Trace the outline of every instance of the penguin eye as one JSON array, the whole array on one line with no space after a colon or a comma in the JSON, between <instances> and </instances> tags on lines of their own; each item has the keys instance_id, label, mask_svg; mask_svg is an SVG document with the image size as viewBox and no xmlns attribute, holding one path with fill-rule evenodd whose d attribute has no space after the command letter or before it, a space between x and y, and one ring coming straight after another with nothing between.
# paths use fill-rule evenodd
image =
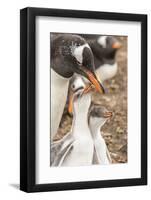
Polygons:
<instances>
[{"instance_id":1,"label":"penguin eye","mask_svg":"<svg viewBox=\"0 0 151 200\"><path fill-rule=\"evenodd\" d=\"M71 87L74 91L75 88L75 84L72 84Z\"/></svg>"},{"instance_id":2,"label":"penguin eye","mask_svg":"<svg viewBox=\"0 0 151 200\"><path fill-rule=\"evenodd\" d=\"M82 63L80 63L80 61L74 56L73 55L74 61L77 63L75 64L82 65Z\"/></svg>"},{"instance_id":3,"label":"penguin eye","mask_svg":"<svg viewBox=\"0 0 151 200\"><path fill-rule=\"evenodd\" d=\"M82 63L80 63L77 59L76 61L78 65L82 65Z\"/></svg>"}]
</instances>

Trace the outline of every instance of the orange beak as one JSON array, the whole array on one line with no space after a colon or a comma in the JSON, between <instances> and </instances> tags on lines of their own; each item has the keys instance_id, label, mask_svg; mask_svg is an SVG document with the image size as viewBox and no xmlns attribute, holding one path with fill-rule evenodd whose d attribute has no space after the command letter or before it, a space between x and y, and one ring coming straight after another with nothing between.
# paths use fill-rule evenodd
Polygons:
<instances>
[{"instance_id":1,"label":"orange beak","mask_svg":"<svg viewBox=\"0 0 151 200\"><path fill-rule=\"evenodd\" d=\"M73 113L73 93L74 92L70 91L69 100L68 109L68 113L71 114ZM81 97L84 93L85 94L89 93L92 89L95 89L94 85L90 84L89 84L85 87L84 92L83 90Z\"/></svg>"},{"instance_id":2,"label":"orange beak","mask_svg":"<svg viewBox=\"0 0 151 200\"><path fill-rule=\"evenodd\" d=\"M105 90L101 83L99 81L96 75L92 73L92 72L88 70L83 66L82 65L81 69L84 73L88 79L91 83L90 85L86 86L86 87L83 92L83 94L85 94L89 92L91 90L95 88L98 92L103 93L105 93ZM69 100L68 109L69 114L72 114L73 110L73 92L70 92L69 96Z\"/></svg>"},{"instance_id":3,"label":"orange beak","mask_svg":"<svg viewBox=\"0 0 151 200\"><path fill-rule=\"evenodd\" d=\"M69 98L68 111L69 114L72 114L73 112L73 92L70 91Z\"/></svg>"},{"instance_id":4,"label":"orange beak","mask_svg":"<svg viewBox=\"0 0 151 200\"><path fill-rule=\"evenodd\" d=\"M85 73L88 79L95 87L97 91L101 93L105 93L104 87L102 85L99 81L96 75L94 74L90 71L89 71L84 67L82 67L83 72Z\"/></svg>"},{"instance_id":5,"label":"orange beak","mask_svg":"<svg viewBox=\"0 0 151 200\"><path fill-rule=\"evenodd\" d=\"M113 50L114 49L118 49L122 47L120 46L122 46L120 42L114 42L112 45Z\"/></svg>"},{"instance_id":6,"label":"orange beak","mask_svg":"<svg viewBox=\"0 0 151 200\"><path fill-rule=\"evenodd\" d=\"M82 94L82 95L85 94L89 93L91 90L95 89L95 86L91 84L90 84L86 86Z\"/></svg>"},{"instance_id":7,"label":"orange beak","mask_svg":"<svg viewBox=\"0 0 151 200\"><path fill-rule=\"evenodd\" d=\"M105 112L104 115L105 118L111 118L113 114L111 111L107 111L109 112Z\"/></svg>"}]
</instances>

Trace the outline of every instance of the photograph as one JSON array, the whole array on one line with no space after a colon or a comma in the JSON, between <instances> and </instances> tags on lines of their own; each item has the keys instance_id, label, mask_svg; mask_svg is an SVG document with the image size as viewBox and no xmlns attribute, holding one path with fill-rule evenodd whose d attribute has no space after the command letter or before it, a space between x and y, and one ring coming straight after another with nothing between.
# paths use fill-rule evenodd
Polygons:
<instances>
[{"instance_id":1,"label":"photograph","mask_svg":"<svg viewBox=\"0 0 151 200\"><path fill-rule=\"evenodd\" d=\"M20 145L20 176L21 190L29 192L56 191L65 190L131 186L147 184L147 65L147 15L136 14L103 12L80 10L55 9L45 8L25 8L21 10L21 31L20 35L21 49L20 82L21 94L20 98L21 106Z\"/></svg>"},{"instance_id":2,"label":"photograph","mask_svg":"<svg viewBox=\"0 0 151 200\"><path fill-rule=\"evenodd\" d=\"M50 97L51 126L50 133L50 167L86 166L95 165L99 165L120 164L128 162L128 157L127 148L128 144L127 107L127 82L128 78L127 73L127 46L128 36L122 35L109 35L65 33L50 32L50 62L51 90Z\"/></svg>"}]
</instances>

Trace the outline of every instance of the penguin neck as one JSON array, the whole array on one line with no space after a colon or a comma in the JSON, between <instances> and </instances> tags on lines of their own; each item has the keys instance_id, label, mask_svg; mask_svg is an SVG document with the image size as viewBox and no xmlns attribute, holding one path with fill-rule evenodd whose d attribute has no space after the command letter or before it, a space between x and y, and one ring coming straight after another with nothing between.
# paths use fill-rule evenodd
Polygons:
<instances>
[{"instance_id":1,"label":"penguin neck","mask_svg":"<svg viewBox=\"0 0 151 200\"><path fill-rule=\"evenodd\" d=\"M60 75L52 68L51 69L51 80L52 80L56 83L63 84L67 82L69 82L69 81L71 77L67 78Z\"/></svg>"},{"instance_id":2,"label":"penguin neck","mask_svg":"<svg viewBox=\"0 0 151 200\"><path fill-rule=\"evenodd\" d=\"M100 67L102 65L106 64L110 65L114 65L116 62L115 58L110 58L100 57L102 56L98 57L95 55L94 56L95 60L95 64L96 68Z\"/></svg>"},{"instance_id":3,"label":"penguin neck","mask_svg":"<svg viewBox=\"0 0 151 200\"><path fill-rule=\"evenodd\" d=\"M94 122L95 119L91 118L90 117L89 126L90 130L92 135L94 139L98 139L97 138L100 134L101 129L104 124L105 124L106 120L102 119L98 121L100 122Z\"/></svg>"},{"instance_id":4,"label":"penguin neck","mask_svg":"<svg viewBox=\"0 0 151 200\"><path fill-rule=\"evenodd\" d=\"M96 139L98 139L96 138L100 135L100 131L102 126L98 126L96 127L94 126L90 126L90 130L93 138Z\"/></svg>"},{"instance_id":5,"label":"penguin neck","mask_svg":"<svg viewBox=\"0 0 151 200\"><path fill-rule=\"evenodd\" d=\"M104 58L103 61L104 64L114 65L116 62L115 58Z\"/></svg>"},{"instance_id":6,"label":"penguin neck","mask_svg":"<svg viewBox=\"0 0 151 200\"><path fill-rule=\"evenodd\" d=\"M73 120L73 124L72 128L73 132L75 132L77 134L81 135L81 132L83 132L82 135L83 137L85 133L87 135L88 134L86 130L89 130L88 123L88 112L91 101L91 95L89 94L85 94L87 95L84 95L80 98L75 101L73 107L74 105Z\"/></svg>"}]
</instances>

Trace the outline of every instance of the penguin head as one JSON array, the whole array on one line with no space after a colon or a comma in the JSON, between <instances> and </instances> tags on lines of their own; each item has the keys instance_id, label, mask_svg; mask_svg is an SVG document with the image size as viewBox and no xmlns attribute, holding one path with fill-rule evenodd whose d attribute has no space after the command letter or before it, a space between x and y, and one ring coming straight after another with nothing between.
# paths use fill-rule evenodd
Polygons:
<instances>
[{"instance_id":1,"label":"penguin head","mask_svg":"<svg viewBox=\"0 0 151 200\"><path fill-rule=\"evenodd\" d=\"M100 93L104 93L105 91L100 81L96 75L95 72L94 59L92 51L87 42L81 36L72 34L59 34L59 36L56 36L54 40L52 38L51 45L51 65L52 67L57 73L65 78L70 78L76 73L83 76L84 77L88 80L95 86L96 90L100 92Z\"/></svg>"},{"instance_id":2,"label":"penguin head","mask_svg":"<svg viewBox=\"0 0 151 200\"><path fill-rule=\"evenodd\" d=\"M89 111L89 124L92 126L99 127L103 126L106 122L107 121L113 116L113 113L103 106L102 106L98 104L92 104Z\"/></svg>"},{"instance_id":3,"label":"penguin head","mask_svg":"<svg viewBox=\"0 0 151 200\"><path fill-rule=\"evenodd\" d=\"M102 56L107 58L108 57L114 57L116 52L119 48L121 48L122 45L121 44L114 36L101 36L97 38L97 49L98 47L97 51L101 53L99 54L102 55Z\"/></svg>"},{"instance_id":4,"label":"penguin head","mask_svg":"<svg viewBox=\"0 0 151 200\"><path fill-rule=\"evenodd\" d=\"M92 51L89 45L85 42L84 44L74 47L74 49L72 51L72 62L75 64L71 65L73 72L73 73L77 73L77 74L81 75L87 79L95 86L96 90L100 92L101 93L105 93L104 87L103 86L98 78L95 73L94 59Z\"/></svg>"}]
</instances>

